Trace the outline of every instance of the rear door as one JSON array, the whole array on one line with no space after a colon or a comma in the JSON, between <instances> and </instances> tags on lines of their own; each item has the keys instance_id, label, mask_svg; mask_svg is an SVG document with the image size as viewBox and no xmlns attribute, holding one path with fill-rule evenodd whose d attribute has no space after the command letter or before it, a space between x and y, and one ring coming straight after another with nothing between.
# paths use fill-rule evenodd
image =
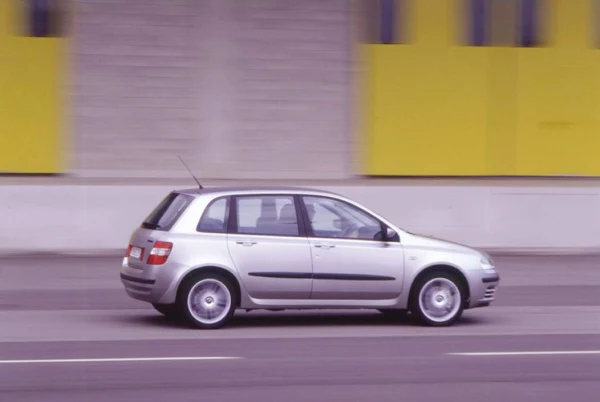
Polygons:
<instances>
[{"instance_id":1,"label":"rear door","mask_svg":"<svg viewBox=\"0 0 600 402\"><path fill-rule=\"evenodd\" d=\"M300 217L297 199L292 195L270 195L246 195L233 197L228 244L230 254L246 290L251 297L261 299L309 299L312 288L312 262L310 246L304 229L300 222Z\"/></svg>"}]
</instances>

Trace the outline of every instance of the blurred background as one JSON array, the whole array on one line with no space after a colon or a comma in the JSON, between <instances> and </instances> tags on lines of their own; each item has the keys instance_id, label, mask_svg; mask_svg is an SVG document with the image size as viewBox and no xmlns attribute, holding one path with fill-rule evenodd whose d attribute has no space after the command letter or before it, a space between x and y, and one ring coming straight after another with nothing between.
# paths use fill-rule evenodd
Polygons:
<instances>
[{"instance_id":1,"label":"blurred background","mask_svg":"<svg viewBox=\"0 0 600 402\"><path fill-rule=\"evenodd\" d=\"M0 251L122 249L131 232L167 192L175 188L196 186L177 156L181 156L204 184L276 181L323 188L355 198L406 229L490 248L597 248L600 235L599 189L594 178L600 174L600 143L599 6L596 0L8 0L0 0L0 170L0 197L8 202L0 206L0 218L7 230L0 234Z\"/></svg>"},{"instance_id":2,"label":"blurred background","mask_svg":"<svg viewBox=\"0 0 600 402\"><path fill-rule=\"evenodd\" d=\"M262 401L396 401L405 394L413 401L429 401L442 395L446 401L598 401L600 383L597 357L600 331L600 136L600 0L0 0L0 401ZM119 280L119 267L131 233L170 190L197 186L177 157L182 157L204 184L267 182L307 185L349 196L407 230L468 244L491 252L502 279L493 307L469 311L458 326L442 330L421 328L374 312L239 312L231 329L196 332L164 320L150 307L127 297ZM209 356L240 356L241 361L151 361L158 357ZM484 353L467 357L448 354L465 352ZM114 358L149 358L125 363Z\"/></svg>"},{"instance_id":3,"label":"blurred background","mask_svg":"<svg viewBox=\"0 0 600 402\"><path fill-rule=\"evenodd\" d=\"M186 173L176 156L180 154L200 177L219 179L344 179L359 176L528 176L551 175L596 176L600 173L598 100L599 2L593 0L31 0L1 0L0 5L0 134L0 172L10 173L65 174L82 177L184 177Z\"/></svg>"}]
</instances>

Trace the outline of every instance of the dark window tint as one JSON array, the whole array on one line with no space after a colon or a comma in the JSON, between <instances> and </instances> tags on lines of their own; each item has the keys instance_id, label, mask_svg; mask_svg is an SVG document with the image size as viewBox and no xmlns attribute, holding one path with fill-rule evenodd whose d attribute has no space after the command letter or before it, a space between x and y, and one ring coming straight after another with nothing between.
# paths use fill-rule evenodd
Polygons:
<instances>
[{"instance_id":1,"label":"dark window tint","mask_svg":"<svg viewBox=\"0 0 600 402\"><path fill-rule=\"evenodd\" d=\"M207 232L225 233L227 230L228 202L229 204L228 198L221 198L210 203L203 214L196 231Z\"/></svg>"},{"instance_id":2,"label":"dark window tint","mask_svg":"<svg viewBox=\"0 0 600 402\"><path fill-rule=\"evenodd\" d=\"M294 200L293 196L253 196L237 198L237 232L243 234L275 235L288 236L295 236L299 235L299 230Z\"/></svg>"},{"instance_id":3,"label":"dark window tint","mask_svg":"<svg viewBox=\"0 0 600 402\"><path fill-rule=\"evenodd\" d=\"M361 0L361 6L360 13L364 27L364 41L368 43L389 44L396 44L407 43L408 39L408 31L409 3L415 0Z\"/></svg>"},{"instance_id":4,"label":"dark window tint","mask_svg":"<svg viewBox=\"0 0 600 402\"><path fill-rule=\"evenodd\" d=\"M61 28L60 30L62 12L65 5L65 0L24 0L26 20L26 36L39 37L56 37L61 35Z\"/></svg>"},{"instance_id":5,"label":"dark window tint","mask_svg":"<svg viewBox=\"0 0 600 402\"><path fill-rule=\"evenodd\" d=\"M537 0L463 0L466 5L463 9L468 13L467 20L467 44L474 46L492 46L525 47L543 46L545 40L544 36L547 23L547 14L543 8L549 6L544 2Z\"/></svg>"},{"instance_id":6,"label":"dark window tint","mask_svg":"<svg viewBox=\"0 0 600 402\"><path fill-rule=\"evenodd\" d=\"M487 31L489 18L490 18L489 1L485 0L470 0L469 3L470 26L469 35L469 44L476 46L486 46L488 39L488 35Z\"/></svg>"},{"instance_id":7,"label":"dark window tint","mask_svg":"<svg viewBox=\"0 0 600 402\"><path fill-rule=\"evenodd\" d=\"M381 30L380 35L380 43L386 44L395 43L395 29L396 9L395 11L396 1L394 0L381 0L380 19L380 26Z\"/></svg>"},{"instance_id":8,"label":"dark window tint","mask_svg":"<svg viewBox=\"0 0 600 402\"><path fill-rule=\"evenodd\" d=\"M540 29L539 24L540 6L536 0L522 0L521 9L521 18L520 22L521 30L520 41L519 45L523 47L532 47L539 46L541 42L539 32Z\"/></svg>"},{"instance_id":9,"label":"dark window tint","mask_svg":"<svg viewBox=\"0 0 600 402\"><path fill-rule=\"evenodd\" d=\"M176 193L171 193L161 201L161 202L143 222L142 227L150 229L168 231L191 202L193 197L184 194Z\"/></svg>"}]
</instances>

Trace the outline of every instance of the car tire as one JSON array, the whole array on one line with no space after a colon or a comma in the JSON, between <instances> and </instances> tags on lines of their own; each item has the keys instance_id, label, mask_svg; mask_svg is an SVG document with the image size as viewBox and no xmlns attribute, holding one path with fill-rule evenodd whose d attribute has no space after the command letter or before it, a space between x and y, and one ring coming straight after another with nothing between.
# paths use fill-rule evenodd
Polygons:
<instances>
[{"instance_id":1,"label":"car tire","mask_svg":"<svg viewBox=\"0 0 600 402\"><path fill-rule=\"evenodd\" d=\"M426 326L438 327L451 326L459 320L464 310L464 299L465 291L461 283L456 276L450 273L441 271L425 274L415 282L410 297L409 305L411 311L419 323Z\"/></svg>"},{"instance_id":2,"label":"car tire","mask_svg":"<svg viewBox=\"0 0 600 402\"><path fill-rule=\"evenodd\" d=\"M207 273L194 276L185 281L181 286L177 300L178 309L187 322L195 327L203 329L215 329L220 328L227 324L233 315L237 305L237 300L234 288L229 279L221 275L214 273Z\"/></svg>"}]
</instances>

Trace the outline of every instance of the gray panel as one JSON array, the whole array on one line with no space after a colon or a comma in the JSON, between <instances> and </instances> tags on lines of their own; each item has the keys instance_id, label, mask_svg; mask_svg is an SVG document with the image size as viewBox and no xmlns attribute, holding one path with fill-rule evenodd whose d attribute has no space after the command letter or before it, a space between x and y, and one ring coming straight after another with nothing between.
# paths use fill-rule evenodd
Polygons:
<instances>
[{"instance_id":1,"label":"gray panel","mask_svg":"<svg viewBox=\"0 0 600 402\"><path fill-rule=\"evenodd\" d=\"M81 175L113 176L188 177L176 156L181 154L198 175L205 178L341 178L347 175L350 137L348 117L351 100L349 73L351 68L350 3L344 0L266 0L150 0L142 2L130 0L78 0L75 8L73 105L75 140L75 167Z\"/></svg>"}]
</instances>

